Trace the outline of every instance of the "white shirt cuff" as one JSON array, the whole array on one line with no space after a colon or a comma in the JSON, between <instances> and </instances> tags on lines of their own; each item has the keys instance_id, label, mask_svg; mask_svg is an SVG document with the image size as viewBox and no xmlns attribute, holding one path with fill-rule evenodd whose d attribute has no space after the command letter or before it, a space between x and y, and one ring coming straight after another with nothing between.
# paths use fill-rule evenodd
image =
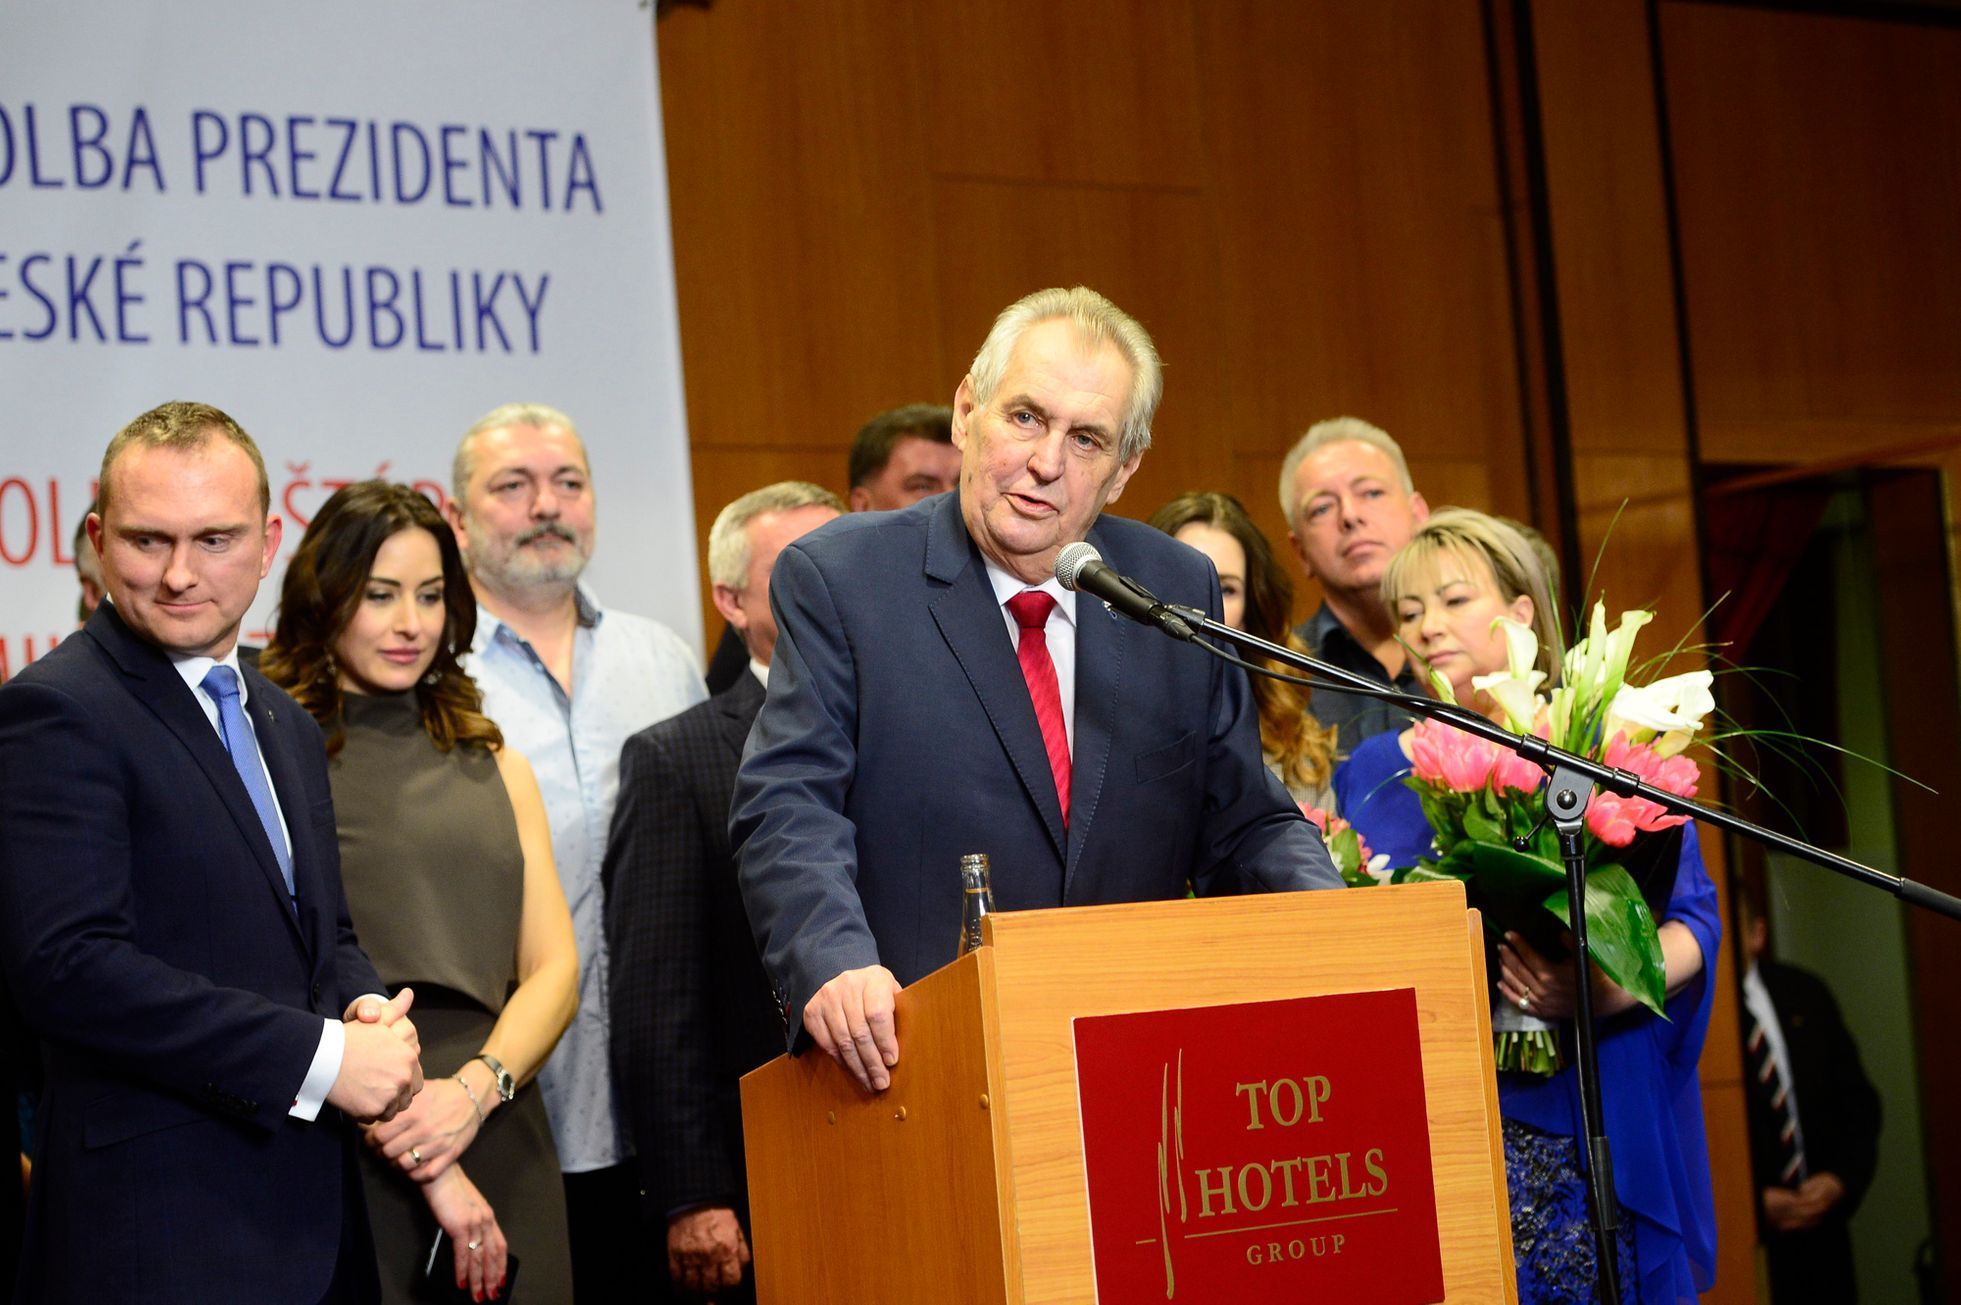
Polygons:
<instances>
[{"instance_id":1,"label":"white shirt cuff","mask_svg":"<svg viewBox=\"0 0 1961 1305\"><path fill-rule=\"evenodd\" d=\"M323 1020L323 1033L308 1071L288 1113L293 1117L308 1121L315 1120L338 1076L344 1055L346 1034L341 1021Z\"/></svg>"}]
</instances>

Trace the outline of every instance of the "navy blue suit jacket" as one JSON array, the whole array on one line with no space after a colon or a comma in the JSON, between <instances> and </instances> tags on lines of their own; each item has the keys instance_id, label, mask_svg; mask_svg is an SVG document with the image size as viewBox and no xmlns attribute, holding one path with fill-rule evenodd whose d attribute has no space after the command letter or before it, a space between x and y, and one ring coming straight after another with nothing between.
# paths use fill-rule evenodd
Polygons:
<instances>
[{"instance_id":1,"label":"navy blue suit jacket","mask_svg":"<svg viewBox=\"0 0 1961 1305\"><path fill-rule=\"evenodd\" d=\"M784 548L770 579L778 630L767 700L751 733L736 785L731 818L747 912L795 1038L804 1005L820 985L845 970L881 963L908 984L955 958L962 906L957 860L965 853L988 853L997 910L1179 898L1190 880L1201 894L1340 887L1319 836L1262 762L1255 705L1242 671L1078 597L1071 819L1065 828L1040 730L1001 610L954 492L899 512L846 516ZM1167 600L1220 612L1217 576L1203 555L1140 523L1103 516L1088 535L1108 563Z\"/></svg>"},{"instance_id":2,"label":"navy blue suit jacket","mask_svg":"<svg viewBox=\"0 0 1961 1305\"><path fill-rule=\"evenodd\" d=\"M343 1191L353 1129L329 1106L311 1123L287 1115L330 1018L381 982L356 943L342 889L330 792L318 727L298 705L249 667L244 669L254 727L290 833L299 910L291 909L273 850L219 736L168 658L133 634L106 602L81 631L0 689L0 958L24 1019L45 1046L46 1071L20 1284L22 1300L316 1302L329 1285L346 1217L366 1221L359 1193Z\"/></svg>"}]
</instances>

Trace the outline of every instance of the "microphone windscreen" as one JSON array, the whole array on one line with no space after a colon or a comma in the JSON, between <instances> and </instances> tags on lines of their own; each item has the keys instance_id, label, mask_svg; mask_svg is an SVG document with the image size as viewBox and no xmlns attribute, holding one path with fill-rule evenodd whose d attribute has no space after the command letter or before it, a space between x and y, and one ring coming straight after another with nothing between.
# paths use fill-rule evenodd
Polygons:
<instances>
[{"instance_id":1,"label":"microphone windscreen","mask_svg":"<svg viewBox=\"0 0 1961 1305\"><path fill-rule=\"evenodd\" d=\"M1067 545L1060 550L1054 563L1054 574L1064 588L1071 591L1077 590L1077 581L1084 568L1090 564L1101 561L1100 554L1096 548L1085 541L1077 541Z\"/></svg>"}]
</instances>

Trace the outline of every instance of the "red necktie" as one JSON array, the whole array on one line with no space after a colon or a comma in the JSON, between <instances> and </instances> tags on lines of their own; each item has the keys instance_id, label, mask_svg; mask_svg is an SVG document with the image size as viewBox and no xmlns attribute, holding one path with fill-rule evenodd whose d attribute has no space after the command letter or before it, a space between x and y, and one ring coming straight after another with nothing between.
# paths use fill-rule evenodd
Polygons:
<instances>
[{"instance_id":1,"label":"red necktie","mask_svg":"<svg viewBox=\"0 0 1961 1305\"><path fill-rule=\"evenodd\" d=\"M1053 773L1065 828L1069 817L1071 777L1071 760L1057 674L1046 643L1045 624L1056 602L1052 595L1034 589L1011 597L1005 605L1021 630L1016 654L1027 685Z\"/></svg>"}]
</instances>

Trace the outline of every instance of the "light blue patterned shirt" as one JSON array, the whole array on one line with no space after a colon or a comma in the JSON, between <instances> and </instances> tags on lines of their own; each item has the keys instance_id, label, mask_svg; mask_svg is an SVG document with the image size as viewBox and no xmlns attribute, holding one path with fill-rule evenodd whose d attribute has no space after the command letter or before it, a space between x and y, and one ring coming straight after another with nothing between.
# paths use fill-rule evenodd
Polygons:
<instances>
[{"instance_id":1,"label":"light blue patterned shirt","mask_svg":"<svg viewBox=\"0 0 1961 1305\"><path fill-rule=\"evenodd\" d=\"M618 788L620 751L628 736L707 697L695 655L677 634L650 619L616 611L603 611L582 588L576 594L578 621L573 647L573 694L569 698L525 638L480 605L474 645L464 665L484 691L484 711L501 729L507 741L528 759L536 775L548 817L554 858L569 904L580 958L579 1008L539 1077L563 1172L584 1172L619 1164L633 1153L614 1091L609 1054L608 977L601 870Z\"/></svg>"}]
</instances>

